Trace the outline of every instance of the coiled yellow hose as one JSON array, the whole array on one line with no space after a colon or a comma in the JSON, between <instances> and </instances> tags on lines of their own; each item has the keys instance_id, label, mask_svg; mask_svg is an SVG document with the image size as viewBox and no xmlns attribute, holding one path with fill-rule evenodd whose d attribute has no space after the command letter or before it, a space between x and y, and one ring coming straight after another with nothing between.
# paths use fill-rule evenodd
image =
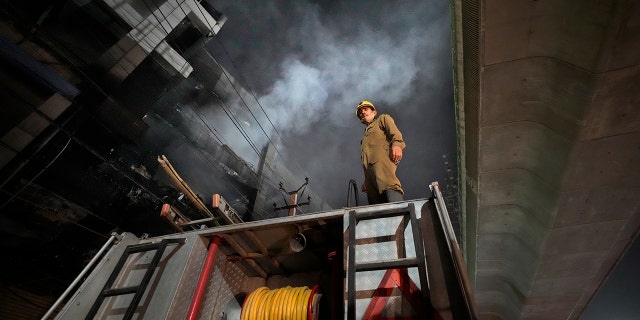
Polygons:
<instances>
[{"instance_id":1,"label":"coiled yellow hose","mask_svg":"<svg viewBox=\"0 0 640 320\"><path fill-rule=\"evenodd\" d=\"M311 314L313 307L315 294L319 287L315 285L312 290L307 287L293 287L287 286L287 287L271 290L266 287L261 287L255 290L246 297L241 311L240 320L306 320L311 319Z\"/></svg>"}]
</instances>

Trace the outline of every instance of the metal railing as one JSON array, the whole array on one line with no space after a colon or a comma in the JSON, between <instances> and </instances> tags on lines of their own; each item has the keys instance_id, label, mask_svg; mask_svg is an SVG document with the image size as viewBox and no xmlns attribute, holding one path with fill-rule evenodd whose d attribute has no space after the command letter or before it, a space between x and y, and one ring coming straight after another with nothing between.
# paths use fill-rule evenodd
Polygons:
<instances>
[{"instance_id":1,"label":"metal railing","mask_svg":"<svg viewBox=\"0 0 640 320\"><path fill-rule=\"evenodd\" d=\"M359 206L359 204L357 184L355 180L351 179L348 184L347 204L347 207L351 207L351 201L352 189L353 191L353 195L355 199L355 206Z\"/></svg>"}]
</instances>

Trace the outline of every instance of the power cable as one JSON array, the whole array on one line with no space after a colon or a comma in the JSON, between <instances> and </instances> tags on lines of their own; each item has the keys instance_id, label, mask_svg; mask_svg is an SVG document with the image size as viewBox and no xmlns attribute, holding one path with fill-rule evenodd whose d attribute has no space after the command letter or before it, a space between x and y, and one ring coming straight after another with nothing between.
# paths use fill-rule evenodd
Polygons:
<instances>
[{"instance_id":1,"label":"power cable","mask_svg":"<svg viewBox=\"0 0 640 320\"><path fill-rule=\"evenodd\" d=\"M210 159L198 145L193 141L189 137L179 130L176 130L181 136L184 139L196 149L200 154L205 161L206 161L226 179L228 179L226 173L217 165L213 163ZM231 190L235 192L237 197L244 199L247 203L249 200L244 193L239 190L231 183L227 180L227 185L231 186ZM156 113L152 114L166 124L170 128L176 129L176 127L171 125L172 124ZM266 211L262 210L265 215ZM258 209L254 208L254 212Z\"/></svg>"},{"instance_id":2,"label":"power cable","mask_svg":"<svg viewBox=\"0 0 640 320\"><path fill-rule=\"evenodd\" d=\"M256 145L246 131L241 126L238 120L233 115L226 104L223 103L223 109L234 125L238 129L257 155L260 156L260 152ZM158 24L151 25L155 27L160 26L164 31L167 37L170 33L161 22L165 21L169 22L167 18L158 4L154 2L155 10L148 5L147 1L144 1L144 5L151 13ZM196 110L192 109L192 110L198 117L205 126L222 145L222 140L204 120ZM180 7L186 18L187 14L182 7L182 4L186 1L183 1L178 4L179 5L168 13L171 14L178 8ZM210 162L207 157L203 155L203 157L209 161L211 165L218 170L224 175L224 172L214 164ZM141 19L137 26L141 24L148 19ZM246 198L237 188L236 191L242 197ZM163 20L160 20L155 12L159 13ZM185 61L182 67L183 68L189 63ZM150 34L152 29L145 35ZM209 25L212 31L213 33L213 28ZM213 92L214 96L219 97ZM198 78L194 74L194 78ZM187 137L183 133L183 137ZM202 153L201 149L197 148ZM230 185L235 189L231 183ZM185 53L181 52L179 53L183 54ZM253 211L256 211L255 207ZM191 142L188 138L187 140Z\"/></svg>"},{"instance_id":3,"label":"power cable","mask_svg":"<svg viewBox=\"0 0 640 320\"><path fill-rule=\"evenodd\" d=\"M218 43L225 53L229 58L230 63L237 72L242 82L245 83L250 93L253 97L265 116L280 139L281 141L285 141L284 140L266 112L263 107L259 100L256 96L249 84L243 76L239 69L236 65L235 61L232 59L230 54L218 36L214 34L214 37Z\"/></svg>"},{"instance_id":4,"label":"power cable","mask_svg":"<svg viewBox=\"0 0 640 320\"><path fill-rule=\"evenodd\" d=\"M215 127L210 126L199 113L192 108L191 108L193 112L200 120L205 126L214 136L218 142L222 145L228 145L228 144L224 138L215 128Z\"/></svg>"},{"instance_id":5,"label":"power cable","mask_svg":"<svg viewBox=\"0 0 640 320\"><path fill-rule=\"evenodd\" d=\"M141 189L145 191L155 199L161 201L162 199L144 186L139 183L132 177L128 174L124 172L105 159L99 152L95 150L82 140L75 136L75 130L72 132L70 132L65 128L59 124L53 119L36 108L32 106L30 106L31 109L42 117L55 127L60 131L64 132L68 137L73 140L79 145L88 151L99 159L104 163L108 165L132 182Z\"/></svg>"},{"instance_id":6,"label":"power cable","mask_svg":"<svg viewBox=\"0 0 640 320\"><path fill-rule=\"evenodd\" d=\"M256 144L248 133L242 127L239 120L234 115L229 106L212 90L207 88L209 92L221 102L223 110L228 117L257 155L260 156L261 154ZM229 83L252 116L268 140L271 141L268 134L265 131L242 97L233 84L229 77L224 70L209 53L206 48L202 47L209 57L218 65L225 75ZM198 112L193 109L192 110L200 119L214 136L222 143L221 139L217 137L216 133L206 124ZM157 4L153 3L164 20L168 20ZM276 151L280 156L284 161L284 157L280 153L276 146L272 143ZM265 112L265 115L275 130L275 127ZM274 173L276 173L276 171L269 167L267 163L264 164ZM162 25L162 22L154 15L157 22ZM213 34L215 34L211 25L206 21L208 26L211 28ZM198 76L192 75L196 79L200 80ZM185 15L186 17L186 12L179 6ZM150 11L154 11L147 6L145 1L145 4ZM199 6L198 9L204 15ZM165 29L167 36L169 32ZM260 106L263 112L265 110ZM253 97L257 100L252 92Z\"/></svg>"},{"instance_id":7,"label":"power cable","mask_svg":"<svg viewBox=\"0 0 640 320\"><path fill-rule=\"evenodd\" d=\"M233 59L229 53L226 48L219 39L215 32L213 35L216 39L231 62L232 65L239 75L241 80L245 83L247 87L249 92L256 102L259 107L262 111L276 133L280 137L281 141L285 141L282 137L264 109L246 80L245 80L240 71L237 67ZM286 164L288 162L285 158L280 152L271 138L266 132L253 113L244 99L233 84L228 74L222 66L211 56L209 52L205 50L205 51L220 68L227 79L249 112L263 132L267 138L274 146L276 152ZM295 164L299 170L304 172L298 163L294 160ZM198 9L202 15L203 14L202 10L198 5ZM213 27L207 22L207 23L213 31Z\"/></svg>"},{"instance_id":8,"label":"power cable","mask_svg":"<svg viewBox=\"0 0 640 320\"><path fill-rule=\"evenodd\" d=\"M1 205L0 206L0 210L2 209L25 189L37 178L58 159L61 154L65 151L69 144L72 140L72 138L69 138L65 145L63 147L49 163L42 169L32 178L26 183L7 200Z\"/></svg>"},{"instance_id":9,"label":"power cable","mask_svg":"<svg viewBox=\"0 0 640 320\"><path fill-rule=\"evenodd\" d=\"M256 155L261 156L261 153L256 144L252 139L248 132L243 128L239 120L235 116L228 105L211 89L207 88L207 91L219 100L222 104L222 109L247 142ZM168 19L156 3L153 4L157 10L154 10L145 1L144 3L146 7L153 15L158 24L161 26L167 35L170 33L164 26L161 21L155 13L157 11L162 17L163 21L167 21ZM195 109L191 108L191 109L216 139L222 144L223 137L216 135L217 131L207 124L199 113ZM252 115L258 125L269 140L269 137L264 130L244 101L243 102ZM227 79L240 99L242 100L241 96L230 80L228 76L226 76ZM211 59L219 66L213 57L212 58L203 46L204 50ZM184 1L177 6L182 10L186 17L187 15L181 5ZM275 170L265 163L272 173L277 174ZM275 182L268 178L266 179L274 186ZM211 28L212 33L214 33L213 28L206 20L207 25ZM192 74L193 78L201 81L198 76ZM221 171L218 167L211 163L212 166ZM176 9L175 7L169 14L173 13ZM197 8L204 14L199 7ZM185 55L181 51L180 54ZM276 151L279 152L276 147ZM256 210L254 207L254 213ZM242 194L237 190L238 193ZM183 134L185 138L187 137Z\"/></svg>"},{"instance_id":10,"label":"power cable","mask_svg":"<svg viewBox=\"0 0 640 320\"><path fill-rule=\"evenodd\" d=\"M149 7L146 0L143 1L144 4L154 17L167 36L170 36L170 31L167 30L162 23L158 18L155 13L156 11ZM178 3L177 2L177 7L173 8L169 13L169 15L173 14L177 8L181 8L180 9L184 15L181 21L188 17L187 12L182 8L182 4L187 0L184 0ZM171 27L171 24L161 9L154 0L153 3L159 13L162 17L164 22L165 20ZM186 60L181 67L181 70L184 70L185 66L189 64ZM165 4L167 3L169 2L165 2ZM182 52L179 53L183 54Z\"/></svg>"},{"instance_id":11,"label":"power cable","mask_svg":"<svg viewBox=\"0 0 640 320\"><path fill-rule=\"evenodd\" d=\"M204 46L202 48L207 55L220 69L230 85L244 106L249 112L265 136L272 145L276 152L285 163L285 165L287 161L265 130L258 120L256 116L249 107L247 103L236 87L226 71L208 51ZM240 122L223 99L212 90L208 88L208 91L220 101L224 112L257 155L260 156L260 152L248 132L244 130ZM282 139L282 137L255 95L249 87L249 91L266 117L268 121L278 136ZM219 38L216 38L232 62L233 67L239 72L239 71L225 47L221 43ZM264 162L264 166L268 168L274 175L280 175L266 162ZM205 123L204 121L197 111L193 110L200 118L210 131L214 131ZM213 27L206 19L205 21L214 34ZM268 181L275 187L275 182L267 177ZM197 7L201 14L205 14L199 6ZM298 163L295 162L299 170L303 171ZM241 79L246 83L247 83L242 76L240 73ZM195 78L198 79L198 75L191 75ZM165 19L164 15L161 10L157 10L162 14ZM284 181L283 177L279 177Z\"/></svg>"},{"instance_id":12,"label":"power cable","mask_svg":"<svg viewBox=\"0 0 640 320\"><path fill-rule=\"evenodd\" d=\"M270 136L265 130L263 126L262 126L244 98L242 96L234 84L230 77L228 73L215 59L209 52L205 50L205 52L211 59L215 63L219 66L223 73L223 74L239 98L243 105L249 112L256 123L264 134L267 139L273 146L277 154L288 167L292 167L288 163L287 159L283 156L279 149ZM299 165L294 159L295 164L300 171L304 171ZM257 99L253 93L251 93L255 100L260 105ZM251 90L249 87L249 93ZM261 106L260 108L264 111Z\"/></svg>"},{"instance_id":13,"label":"power cable","mask_svg":"<svg viewBox=\"0 0 640 320\"><path fill-rule=\"evenodd\" d=\"M227 105L223 102L222 101L223 106L224 107L222 107L226 115L227 115L234 125L249 144L254 151L259 157L260 155L260 151L252 140L248 133L242 128L242 126L239 121L233 114Z\"/></svg>"},{"instance_id":14,"label":"power cable","mask_svg":"<svg viewBox=\"0 0 640 320\"><path fill-rule=\"evenodd\" d=\"M229 108L225 103L223 107L225 112L232 122L238 129L243 135L251 147L256 153L259 157L260 153L256 145L246 131L243 130L238 120L229 109ZM148 5L145 1L145 4L152 13L154 17L158 24L152 24L153 28L143 28L150 31L141 34L145 37L149 36L153 30L159 26L164 30L167 35L169 34L158 17L151 8L150 9ZM72 63L77 71L84 76L86 80L93 84L94 87L106 97L110 97L102 87L96 83L92 81L90 77L83 72L82 69L75 66L75 63ZM249 111L269 141L271 141L269 136L264 129L257 120L255 116L251 111L246 103L235 87L233 87L236 93L242 100L245 106ZM95 155L102 159L106 161L101 155L87 146L74 136L72 136L73 139L85 148ZM141 25L146 22L147 23L151 21L148 19L142 19L135 25L131 27L139 31ZM199 113L195 112L201 120L213 135L217 137L214 131L211 127L207 125L199 114ZM130 63L134 63L128 59L128 57L125 53L120 59L121 59ZM274 147L276 151L284 161L284 157L280 153L280 152L274 143ZM105 50L112 58L117 59L109 50ZM165 20L167 20L162 11L158 7L158 12L162 15ZM277 172L267 164L265 164L273 173ZM49 45L53 48L56 48L57 46L49 41ZM232 82L230 81L229 77L225 71L225 76L233 86ZM60 50L58 47L57 52L63 53L67 51ZM186 16L186 12L184 10L181 5L180 8ZM206 22L213 31L213 27L212 27L207 20ZM69 59L68 57L67 61L74 61L74 59ZM215 60L211 56L207 53L215 62ZM270 181L272 185L276 185L271 181ZM202 14L201 8L198 8ZM184 2L183 0L180 4L183 4ZM222 142L221 139L218 138L219 141ZM133 181L135 180L128 177ZM175 8L171 12L176 10ZM219 66L217 62L215 63ZM182 66L184 67L186 64ZM220 99L223 103L222 99ZM264 114L268 117L268 115ZM68 132L65 133L69 134Z\"/></svg>"},{"instance_id":15,"label":"power cable","mask_svg":"<svg viewBox=\"0 0 640 320\"><path fill-rule=\"evenodd\" d=\"M66 217L65 216L47 208L45 208L29 200L16 195L14 198L32 206L42 211L53 215L65 221L73 224L89 232L97 235L104 238L108 238L109 236L101 233L90 228L82 224L72 220ZM85 212L94 217L110 225L114 228L120 228L119 226L83 208ZM12 193L3 189L0 189L0 193L1 192L11 195Z\"/></svg>"}]
</instances>

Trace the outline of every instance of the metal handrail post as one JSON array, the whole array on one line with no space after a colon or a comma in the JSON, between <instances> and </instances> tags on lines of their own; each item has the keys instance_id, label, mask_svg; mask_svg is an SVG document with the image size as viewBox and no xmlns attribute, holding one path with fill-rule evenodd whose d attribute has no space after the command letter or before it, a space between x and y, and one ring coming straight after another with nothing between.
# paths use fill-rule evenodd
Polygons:
<instances>
[{"instance_id":1,"label":"metal handrail post","mask_svg":"<svg viewBox=\"0 0 640 320\"><path fill-rule=\"evenodd\" d=\"M112 233L111 237L107 241L98 252L63 293L54 303L47 312L40 320L46 320L55 310L59 305L69 294L82 279L85 275L95 264L98 260L115 240L117 237L117 233Z\"/></svg>"},{"instance_id":2,"label":"metal handrail post","mask_svg":"<svg viewBox=\"0 0 640 320\"><path fill-rule=\"evenodd\" d=\"M359 206L357 187L356 181L353 179L351 179L348 184L347 206L347 207L351 207L351 191L353 188L353 192L355 200L355 206Z\"/></svg>"}]
</instances>

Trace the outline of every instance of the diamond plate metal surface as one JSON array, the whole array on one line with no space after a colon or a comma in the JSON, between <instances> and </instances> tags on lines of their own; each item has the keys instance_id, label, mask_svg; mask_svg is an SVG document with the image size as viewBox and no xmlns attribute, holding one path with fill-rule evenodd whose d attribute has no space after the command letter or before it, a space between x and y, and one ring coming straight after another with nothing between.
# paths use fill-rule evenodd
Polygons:
<instances>
[{"instance_id":1,"label":"diamond plate metal surface","mask_svg":"<svg viewBox=\"0 0 640 320\"><path fill-rule=\"evenodd\" d=\"M283 241L287 239L291 230L296 230L288 219L235 226L229 226L211 231L192 232L142 240L132 239L128 244L160 241L164 238L185 238L185 243L167 248L164 254L148 289L151 294L145 295L139 307L140 313L135 317L147 319L185 319L207 254L207 246L211 237L223 230L240 234L244 228L251 229L268 249L278 253ZM238 253L232 250L224 240L216 255L214 266L209 278L197 319L238 319L244 298L251 286L250 282L256 279L273 288L289 285L296 287L327 283L328 270L322 271L316 269L294 268L295 272L287 274L271 274L265 279L257 277L254 269L246 270L246 259L238 259ZM402 232L408 257L416 257L411 226L404 227L402 217L362 220L357 229L357 238L360 243L357 248L357 263L399 258L395 235L399 227ZM99 268L80 289L75 301L84 305L78 306L76 314L82 315L83 309L95 299L95 295L100 289L93 289L96 283L103 283L119 254L110 254L101 262ZM359 317L371 302L371 297L362 296L362 291L370 295L379 285L386 271L358 272L356 279L356 287L360 295L357 300ZM129 283L140 277L145 265L149 263L152 253L134 255L128 262L126 274L120 282ZM307 223L315 227L327 227L326 219L323 224L317 224L317 217L321 216L334 221L333 226L344 226L343 231L347 231L348 223L341 221L346 215L329 212L308 217L291 217L296 221ZM308 260L306 256L299 253L280 257L281 268L286 260ZM410 268L408 274L416 286L420 287L418 268ZM405 307L405 303L395 301L393 296L388 301L391 310L400 310ZM379 205L355 209L361 212L381 210ZM126 304L118 301L111 304L111 310L118 309ZM406 208L406 204L388 204L391 209ZM246 251L253 252L257 249L247 245ZM295 266L304 265L297 262L285 266ZM84 318L80 316L63 318L70 319ZM247 241L239 237L242 246ZM228 255L234 255L233 259L227 260ZM342 249L347 250L347 242ZM419 208L415 214L420 214ZM91 292L93 296L85 294Z\"/></svg>"},{"instance_id":2,"label":"diamond plate metal surface","mask_svg":"<svg viewBox=\"0 0 640 320\"><path fill-rule=\"evenodd\" d=\"M214 264L211 274L210 274L198 314L198 319L221 319L225 313L228 319L235 319L229 316L229 310L240 310L240 303L236 301L235 297L241 295L243 286L247 276L233 263L227 261L226 256L221 250L218 250L215 257ZM198 235L190 235L188 240L194 242L194 247L189 254L188 261L181 280L179 289L172 304L171 311L167 319L185 319L203 267L208 252L205 244Z\"/></svg>"},{"instance_id":3,"label":"diamond plate metal surface","mask_svg":"<svg viewBox=\"0 0 640 320\"><path fill-rule=\"evenodd\" d=\"M394 239L384 239L387 241L379 240L369 244L360 244L356 246L356 262L359 263L393 259L398 259L398 248ZM402 217L394 217L390 218L384 218L372 220L365 220L358 223L356 230L356 239L374 239L387 236L394 236L402 220ZM415 247L411 224L408 224L403 232L404 242L406 253L405 257L412 258L416 257Z\"/></svg>"},{"instance_id":4,"label":"diamond plate metal surface","mask_svg":"<svg viewBox=\"0 0 640 320\"><path fill-rule=\"evenodd\" d=\"M362 238L369 237L377 235L393 235L402 220L402 217L391 217L389 218L382 218L378 219L368 220L359 221L356 231L356 238Z\"/></svg>"},{"instance_id":5,"label":"diamond plate metal surface","mask_svg":"<svg viewBox=\"0 0 640 320\"><path fill-rule=\"evenodd\" d=\"M200 319L236 319L236 313L238 317L244 297L244 284L248 276L238 268L235 263L227 261L225 255L219 252L216 257L214 269L207 285L207 289L201 305L200 315Z\"/></svg>"},{"instance_id":6,"label":"diamond plate metal surface","mask_svg":"<svg viewBox=\"0 0 640 320\"><path fill-rule=\"evenodd\" d=\"M180 276L179 285L177 289L168 314L166 319L185 319L197 284L202 266L206 257L207 251L206 247L202 240L197 236L187 236L187 239L185 243L184 250L188 250L187 258L185 260L185 264Z\"/></svg>"},{"instance_id":7,"label":"diamond plate metal surface","mask_svg":"<svg viewBox=\"0 0 640 320\"><path fill-rule=\"evenodd\" d=\"M355 253L356 263L378 262L386 260L400 259L396 238L404 238L403 243L405 250L405 258L416 258L416 252L411 222L407 224L403 231L403 216L387 217L358 221L356 229L356 240ZM373 290L377 289L387 270L356 272L355 286L358 294L355 303L355 315L357 319L362 318L372 300ZM413 308L401 297L390 297L387 301L382 317L412 316ZM344 266L347 271L348 232L352 232L348 228L348 215L344 215L343 223L345 233L344 250L345 256ZM422 289L420 284L419 271L417 267L407 269L408 276L418 289ZM385 209L369 207L361 211L383 211ZM417 205L415 214L418 219L420 216L420 205ZM386 205L390 209L396 209L398 205ZM397 230L402 230L402 236L396 237ZM361 295L366 292L370 293L368 298ZM347 309L347 301L345 301L345 316Z\"/></svg>"}]
</instances>

